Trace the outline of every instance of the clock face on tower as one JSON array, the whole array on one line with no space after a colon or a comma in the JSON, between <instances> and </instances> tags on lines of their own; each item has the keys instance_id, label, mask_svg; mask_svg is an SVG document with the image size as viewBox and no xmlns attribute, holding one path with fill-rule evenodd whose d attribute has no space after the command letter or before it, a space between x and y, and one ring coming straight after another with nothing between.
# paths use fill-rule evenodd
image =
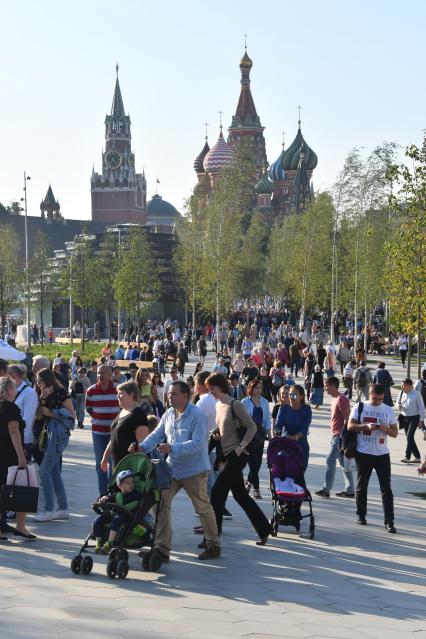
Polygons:
<instances>
[{"instance_id":1,"label":"clock face on tower","mask_svg":"<svg viewBox=\"0 0 426 639\"><path fill-rule=\"evenodd\" d=\"M105 160L106 166L110 169L115 169L119 168L122 162L122 158L121 154L117 151L113 150L108 152L105 156Z\"/></svg>"}]
</instances>

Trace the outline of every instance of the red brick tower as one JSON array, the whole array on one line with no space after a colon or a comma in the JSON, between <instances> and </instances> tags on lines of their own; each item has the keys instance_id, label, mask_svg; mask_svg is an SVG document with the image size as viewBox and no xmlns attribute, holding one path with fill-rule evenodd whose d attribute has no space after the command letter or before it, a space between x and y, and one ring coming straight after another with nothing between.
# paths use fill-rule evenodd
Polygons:
<instances>
[{"instance_id":1,"label":"red brick tower","mask_svg":"<svg viewBox=\"0 0 426 639\"><path fill-rule=\"evenodd\" d=\"M247 53L247 46L244 55L240 61L241 81L241 87L239 99L236 111L229 128L228 142L233 146L245 140L253 149L258 176L261 175L263 168L268 166L263 132L264 128L261 124L260 119L257 113L250 87L250 73L253 63Z\"/></svg>"},{"instance_id":2,"label":"red brick tower","mask_svg":"<svg viewBox=\"0 0 426 639\"><path fill-rule=\"evenodd\" d=\"M146 220L146 182L144 174L137 174L135 168L135 157L131 147L131 123L129 115L125 115L124 106L119 83L118 64L116 68L117 74L111 112L105 119L105 149L102 155L102 173L96 173L93 168L91 180L92 220L109 223L131 223L144 224Z\"/></svg>"}]
</instances>

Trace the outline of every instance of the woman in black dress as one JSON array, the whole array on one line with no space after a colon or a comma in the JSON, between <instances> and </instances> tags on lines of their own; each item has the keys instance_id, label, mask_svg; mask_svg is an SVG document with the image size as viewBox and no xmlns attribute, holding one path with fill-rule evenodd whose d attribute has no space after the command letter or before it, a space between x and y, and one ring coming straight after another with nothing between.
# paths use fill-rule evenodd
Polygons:
<instances>
[{"instance_id":1,"label":"woman in black dress","mask_svg":"<svg viewBox=\"0 0 426 639\"><path fill-rule=\"evenodd\" d=\"M113 464L114 468L122 458L129 454L128 450L131 444L135 442L141 442L146 438L149 433L148 422L146 413L139 404L139 390L137 382L129 381L117 386L118 399L121 411L111 425L111 438L103 456L101 463L101 467L105 473L108 469L108 460L112 456Z\"/></svg>"},{"instance_id":2,"label":"woman in black dress","mask_svg":"<svg viewBox=\"0 0 426 639\"><path fill-rule=\"evenodd\" d=\"M14 402L16 395L16 386L14 381L8 377L0 377L0 491L5 484L7 479L8 467L17 465L22 468L26 468L27 464L23 446L23 432L25 428L25 422L22 420L20 411ZM7 524L5 512L0 512L0 539L6 539L5 534L12 532L14 536L21 537L28 539L37 539L27 530L25 522L26 518L26 513L17 513L17 525L15 530Z\"/></svg>"}]
</instances>

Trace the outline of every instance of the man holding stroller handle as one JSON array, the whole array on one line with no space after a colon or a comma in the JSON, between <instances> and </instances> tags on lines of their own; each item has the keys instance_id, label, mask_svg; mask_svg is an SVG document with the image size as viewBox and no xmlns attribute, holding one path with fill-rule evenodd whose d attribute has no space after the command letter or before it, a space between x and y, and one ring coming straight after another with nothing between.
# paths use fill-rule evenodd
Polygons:
<instances>
[{"instance_id":1,"label":"man holding stroller handle","mask_svg":"<svg viewBox=\"0 0 426 639\"><path fill-rule=\"evenodd\" d=\"M162 417L158 426L143 442L139 447L140 451L146 454L157 448L163 455L167 455L172 477L172 487L162 491L162 506L159 512L154 547L164 563L169 560L172 539L171 512L172 500L182 487L185 490L199 515L206 539L206 547L198 558L202 560L213 559L220 556L220 547L215 515L207 493L207 482L210 465L208 453L208 429L207 420L200 408L190 402L190 389L185 382L178 380L170 384L168 392L168 400L170 407Z\"/></svg>"},{"instance_id":2,"label":"man holding stroller handle","mask_svg":"<svg viewBox=\"0 0 426 639\"><path fill-rule=\"evenodd\" d=\"M387 445L387 436L394 438L398 435L397 422L393 408L383 403L385 389L382 385L374 384L370 387L369 401L361 405L357 403L352 410L348 430L357 433L356 462L358 477L356 496L358 523L366 526L367 500L368 486L372 471L375 470L380 484L384 514L384 522L386 530L391 533L396 533L394 522L394 508L393 495L391 487L391 465L389 451Z\"/></svg>"},{"instance_id":3,"label":"man holding stroller handle","mask_svg":"<svg viewBox=\"0 0 426 639\"><path fill-rule=\"evenodd\" d=\"M347 460L340 451L340 440L343 430L344 424L348 422L350 414L350 403L347 397L339 392L339 379L334 376L326 379L325 384L326 393L331 397L331 442L330 451L326 459L326 464L327 468L323 487L314 494L328 498L334 482L337 459L342 467L345 485L345 490L336 493L336 496L353 498L355 496L354 486L353 471L348 469L346 465L352 463L353 460Z\"/></svg>"}]
</instances>

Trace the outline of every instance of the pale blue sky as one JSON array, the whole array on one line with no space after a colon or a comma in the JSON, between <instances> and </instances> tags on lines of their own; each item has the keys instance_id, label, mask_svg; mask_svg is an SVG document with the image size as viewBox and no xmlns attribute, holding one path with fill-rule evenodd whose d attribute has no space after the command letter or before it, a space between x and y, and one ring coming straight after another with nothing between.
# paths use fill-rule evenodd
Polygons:
<instances>
[{"instance_id":1,"label":"pale blue sky","mask_svg":"<svg viewBox=\"0 0 426 639\"><path fill-rule=\"evenodd\" d=\"M104 118L111 105L117 60L120 65L120 80L126 112L130 112L137 169L146 168L149 196L155 192L155 177L160 179L159 193L180 208L194 185L193 161L203 145L203 122L210 122L210 143L217 141L219 112L221 108L228 127L239 96L239 60L244 50L243 32L248 33L248 52L254 62L251 76L253 97L265 131L269 162L274 161L280 152L281 130L286 131L286 140L289 145L297 130L297 104L302 104L302 131L320 159L314 178L316 189L331 185L349 150L355 145L371 148L384 140L407 144L420 141L426 124L425 65L426 2L413 0L397 3L392 0L307 0L303 2L215 1L86 0L60 1L0 0L0 121L2 130L0 153L0 201L6 203L22 195L22 174L25 169L32 179L28 189L30 214L36 214L50 180L65 217L90 219L90 176L93 162L99 171L104 135Z\"/></svg>"}]
</instances>

